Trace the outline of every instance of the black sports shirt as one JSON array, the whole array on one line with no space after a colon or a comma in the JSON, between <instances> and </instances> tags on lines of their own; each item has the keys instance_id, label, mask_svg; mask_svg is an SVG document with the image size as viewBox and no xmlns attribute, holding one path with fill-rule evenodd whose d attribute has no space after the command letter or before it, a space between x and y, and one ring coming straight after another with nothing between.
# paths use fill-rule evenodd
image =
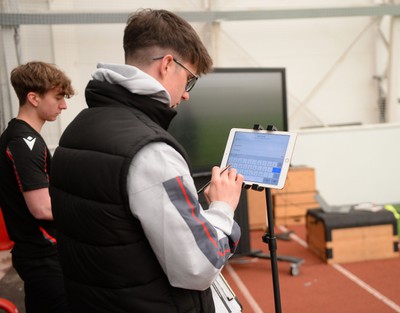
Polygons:
<instances>
[{"instance_id":1,"label":"black sports shirt","mask_svg":"<svg viewBox=\"0 0 400 313\"><path fill-rule=\"evenodd\" d=\"M7 128L0 137L0 206L2 210L10 239L16 243L12 251L13 255L29 257L43 257L56 252L55 230L53 221L37 220L30 212L25 202L22 192L44 188L48 188L49 184L49 172L51 160L51 156L46 144L40 134L24 121L16 119L12 119L9 123Z\"/></svg>"}]
</instances>

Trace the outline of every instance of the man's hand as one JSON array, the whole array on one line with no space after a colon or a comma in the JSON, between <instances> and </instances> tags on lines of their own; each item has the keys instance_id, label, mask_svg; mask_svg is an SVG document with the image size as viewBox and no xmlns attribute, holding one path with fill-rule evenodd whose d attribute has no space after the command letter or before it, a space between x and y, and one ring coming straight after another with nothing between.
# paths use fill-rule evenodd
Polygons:
<instances>
[{"instance_id":1,"label":"man's hand","mask_svg":"<svg viewBox=\"0 0 400 313\"><path fill-rule=\"evenodd\" d=\"M222 173L219 167L215 166L212 170L212 174L211 181L210 185L205 189L204 194L208 203L215 201L222 201L227 203L235 210L238 204L240 197L243 182L244 178L241 174L237 174L236 169L232 168Z\"/></svg>"}]
</instances>

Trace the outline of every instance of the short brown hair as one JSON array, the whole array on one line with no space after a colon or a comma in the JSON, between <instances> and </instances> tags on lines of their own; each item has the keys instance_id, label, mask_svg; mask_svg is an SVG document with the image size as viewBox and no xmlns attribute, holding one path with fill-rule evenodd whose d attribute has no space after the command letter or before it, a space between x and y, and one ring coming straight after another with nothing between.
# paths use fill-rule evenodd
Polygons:
<instances>
[{"instance_id":1,"label":"short brown hair","mask_svg":"<svg viewBox=\"0 0 400 313\"><path fill-rule=\"evenodd\" d=\"M41 95L43 95L50 90L56 88L60 88L62 94L69 98L73 96L76 93L71 85L71 80L59 69L53 64L37 61L33 61L17 67L11 71L11 83L19 100L20 105L22 105L26 102L26 98L29 92L36 92Z\"/></svg>"},{"instance_id":2,"label":"short brown hair","mask_svg":"<svg viewBox=\"0 0 400 313\"><path fill-rule=\"evenodd\" d=\"M171 50L184 60L193 63L197 68L198 74L206 74L212 70L212 60L201 40L196 32L190 24L182 18L171 12L163 10L142 9L131 15L127 22L127 25L124 32L123 45L125 52L125 61L132 60L143 62L145 57L150 61L148 53L150 48L159 48L165 50ZM151 57L158 57L160 55L150 56Z\"/></svg>"}]
</instances>

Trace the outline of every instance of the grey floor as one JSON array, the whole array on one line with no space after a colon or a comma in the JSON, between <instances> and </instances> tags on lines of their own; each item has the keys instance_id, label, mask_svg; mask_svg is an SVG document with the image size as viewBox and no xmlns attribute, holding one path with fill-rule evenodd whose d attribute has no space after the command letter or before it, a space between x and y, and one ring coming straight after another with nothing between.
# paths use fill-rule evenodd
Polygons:
<instances>
[{"instance_id":1,"label":"grey floor","mask_svg":"<svg viewBox=\"0 0 400 313\"><path fill-rule=\"evenodd\" d=\"M23 284L17 273L15 271L11 264L11 255L9 251L0 251L0 297L8 300L15 304L18 309L20 313L25 313L24 298ZM1 309L0 308L0 312L6 312Z\"/></svg>"}]
</instances>

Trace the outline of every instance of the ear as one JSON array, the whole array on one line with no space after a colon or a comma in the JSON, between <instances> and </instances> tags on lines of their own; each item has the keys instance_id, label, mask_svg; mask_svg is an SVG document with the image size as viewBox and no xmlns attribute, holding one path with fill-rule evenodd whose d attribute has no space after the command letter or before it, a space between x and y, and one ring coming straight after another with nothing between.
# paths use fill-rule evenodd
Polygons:
<instances>
[{"instance_id":1,"label":"ear","mask_svg":"<svg viewBox=\"0 0 400 313\"><path fill-rule=\"evenodd\" d=\"M27 102L31 104L32 106L37 107L39 103L40 96L37 93L33 92L29 92L27 95Z\"/></svg>"},{"instance_id":2,"label":"ear","mask_svg":"<svg viewBox=\"0 0 400 313\"><path fill-rule=\"evenodd\" d=\"M162 77L163 78L169 74L167 73L170 73L172 69L171 64L172 66L174 62L173 60L173 56L169 54L168 54L166 55L165 55L161 62L160 69L160 73Z\"/></svg>"}]
</instances>

